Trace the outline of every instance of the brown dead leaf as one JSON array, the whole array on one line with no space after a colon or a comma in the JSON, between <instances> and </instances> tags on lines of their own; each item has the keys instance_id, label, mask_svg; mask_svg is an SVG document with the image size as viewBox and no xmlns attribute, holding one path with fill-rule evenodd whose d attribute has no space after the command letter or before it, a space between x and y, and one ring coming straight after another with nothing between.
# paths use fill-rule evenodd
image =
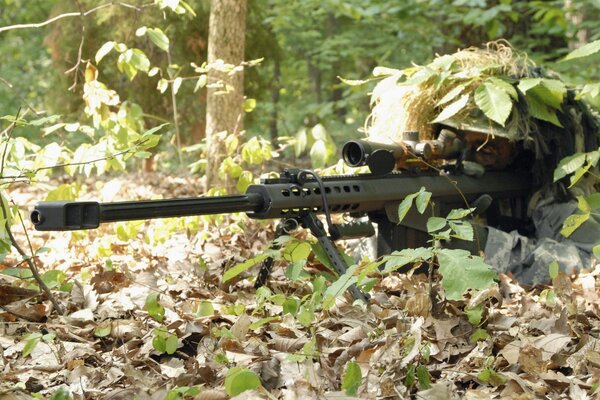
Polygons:
<instances>
[{"instance_id":1,"label":"brown dead leaf","mask_svg":"<svg viewBox=\"0 0 600 400\"><path fill-rule=\"evenodd\" d=\"M0 307L17 301L28 299L41 294L39 291L8 285L0 285Z\"/></svg>"},{"instance_id":2,"label":"brown dead leaf","mask_svg":"<svg viewBox=\"0 0 600 400\"><path fill-rule=\"evenodd\" d=\"M78 367L81 366L83 366L85 362L83 359L74 359L72 360L71 360L66 363L66 368L69 370L73 370Z\"/></svg>"},{"instance_id":3,"label":"brown dead leaf","mask_svg":"<svg viewBox=\"0 0 600 400\"><path fill-rule=\"evenodd\" d=\"M301 349L309 340L305 337L293 338L283 337L277 335L269 344L269 348L280 352L289 353L293 353Z\"/></svg>"},{"instance_id":4,"label":"brown dead leaf","mask_svg":"<svg viewBox=\"0 0 600 400\"><path fill-rule=\"evenodd\" d=\"M521 367L523 371L533 376L537 376L547 370L547 363L543 359L543 351L537 347L531 346L527 346L522 348L519 353L518 362Z\"/></svg>"},{"instance_id":5,"label":"brown dead leaf","mask_svg":"<svg viewBox=\"0 0 600 400\"><path fill-rule=\"evenodd\" d=\"M9 312L15 316L32 322L40 322L44 320L50 312L52 308L47 308L45 304L30 304L29 299L12 302L3 306L4 310Z\"/></svg>"},{"instance_id":6,"label":"brown dead leaf","mask_svg":"<svg viewBox=\"0 0 600 400\"><path fill-rule=\"evenodd\" d=\"M422 317L426 318L430 315L432 303L429 294L422 292L420 292L409 298L406 304L406 310L409 316Z\"/></svg>"},{"instance_id":7,"label":"brown dead leaf","mask_svg":"<svg viewBox=\"0 0 600 400\"><path fill-rule=\"evenodd\" d=\"M94 276L91 280L95 290L98 294L109 293L120 289L129 285L130 281L124 273L115 271L102 271Z\"/></svg>"},{"instance_id":8,"label":"brown dead leaf","mask_svg":"<svg viewBox=\"0 0 600 400\"><path fill-rule=\"evenodd\" d=\"M559 272L557 276L552 279L552 284L555 292L557 296L565 302L569 301L573 291L571 278L563 272Z\"/></svg>"}]
</instances>

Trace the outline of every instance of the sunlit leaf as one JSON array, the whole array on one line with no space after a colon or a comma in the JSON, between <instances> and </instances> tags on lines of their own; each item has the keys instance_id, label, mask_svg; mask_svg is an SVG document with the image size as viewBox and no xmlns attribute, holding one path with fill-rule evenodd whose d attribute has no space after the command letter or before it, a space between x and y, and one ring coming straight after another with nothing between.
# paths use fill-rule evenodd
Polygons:
<instances>
[{"instance_id":1,"label":"sunlit leaf","mask_svg":"<svg viewBox=\"0 0 600 400\"><path fill-rule=\"evenodd\" d=\"M600 39L592 42L588 43L577 49L569 53L562 61L566 61L589 56L600 52Z\"/></svg>"},{"instance_id":2,"label":"sunlit leaf","mask_svg":"<svg viewBox=\"0 0 600 400\"><path fill-rule=\"evenodd\" d=\"M229 396L236 396L248 390L254 390L261 386L260 378L253 372L248 369L241 367L233 367L228 371L224 382L225 390Z\"/></svg>"},{"instance_id":3,"label":"sunlit leaf","mask_svg":"<svg viewBox=\"0 0 600 400\"><path fill-rule=\"evenodd\" d=\"M97 65L110 51L114 49L115 45L115 42L111 41L107 41L109 42L104 43L97 52L95 56L95 61Z\"/></svg>"},{"instance_id":4,"label":"sunlit leaf","mask_svg":"<svg viewBox=\"0 0 600 400\"><path fill-rule=\"evenodd\" d=\"M161 49L166 52L169 50L169 39L160 28L148 28L147 33L150 39L155 45Z\"/></svg>"},{"instance_id":5,"label":"sunlit leaf","mask_svg":"<svg viewBox=\"0 0 600 400\"><path fill-rule=\"evenodd\" d=\"M159 292L151 292L147 297L145 303L145 307L151 317L160 322L164 319L165 310L163 306L159 302Z\"/></svg>"},{"instance_id":6,"label":"sunlit leaf","mask_svg":"<svg viewBox=\"0 0 600 400\"><path fill-rule=\"evenodd\" d=\"M512 100L509 94L494 84L492 83L485 83L476 88L474 100L477 105L488 118L496 122L502 126L504 126L511 112L513 104Z\"/></svg>"},{"instance_id":7,"label":"sunlit leaf","mask_svg":"<svg viewBox=\"0 0 600 400\"><path fill-rule=\"evenodd\" d=\"M431 122L436 123L445 121L449 119L464 109L467 105L469 101L469 94L464 94L457 100L445 107L441 113Z\"/></svg>"}]
</instances>

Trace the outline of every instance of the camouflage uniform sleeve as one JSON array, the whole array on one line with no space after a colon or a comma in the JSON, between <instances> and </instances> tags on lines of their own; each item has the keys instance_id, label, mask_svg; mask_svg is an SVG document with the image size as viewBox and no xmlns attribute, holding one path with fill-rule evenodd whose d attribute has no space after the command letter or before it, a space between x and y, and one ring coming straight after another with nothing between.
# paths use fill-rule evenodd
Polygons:
<instances>
[{"instance_id":1,"label":"camouflage uniform sleeve","mask_svg":"<svg viewBox=\"0 0 600 400\"><path fill-rule=\"evenodd\" d=\"M550 282L549 267L553 261L558 262L559 269L568 274L574 273L580 269L591 266L591 255L572 242L567 240L561 242L548 238L543 238L539 240L532 239L522 236L515 231L508 233L489 227L488 232L488 238L485 248L485 259L498 273L511 273L520 283L531 285L546 283Z\"/></svg>"}]
</instances>

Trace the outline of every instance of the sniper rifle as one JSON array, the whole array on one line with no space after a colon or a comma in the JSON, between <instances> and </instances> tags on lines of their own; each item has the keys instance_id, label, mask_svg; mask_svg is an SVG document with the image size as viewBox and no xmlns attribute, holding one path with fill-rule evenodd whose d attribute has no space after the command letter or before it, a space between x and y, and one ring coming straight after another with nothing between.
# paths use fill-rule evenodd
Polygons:
<instances>
[{"instance_id":1,"label":"sniper rifle","mask_svg":"<svg viewBox=\"0 0 600 400\"><path fill-rule=\"evenodd\" d=\"M336 240L372 236L375 232L372 222L378 225L377 255L388 254L395 250L418 246L426 236L426 217L411 210L400 223L397 207L407 195L417 192L423 187L432 193L438 215L453 208L473 205L483 198L496 209L499 202L508 199L513 203L527 194L530 187L529 176L509 171L489 171L478 177L465 173L467 161L462 162L460 147L452 137L448 140L417 141L414 133L406 133L403 144L390 145L360 140L348 141L342 151L345 162L352 167L367 165L371 172L352 175L321 176L309 170L286 169L276 178L262 179L261 183L250 185L245 194L205 197L99 203L91 201L51 201L38 203L31 213L31 219L36 229L42 231L57 231L95 229L101 223L159 218L244 212L251 218L280 220L276 230L276 237L288 233L299 227L307 228L320 244L337 273L341 275L347 270L347 264L335 245ZM255 288L264 285L271 271L273 259L269 258L264 261L255 283ZM331 214L347 214L357 221L343 224L333 224ZM355 299L368 300L368 296L353 285L348 289ZM318 217L321 213L325 216L327 227ZM439 167L432 168L433 163L438 163ZM369 221L365 222L363 216L368 216Z\"/></svg>"}]
</instances>

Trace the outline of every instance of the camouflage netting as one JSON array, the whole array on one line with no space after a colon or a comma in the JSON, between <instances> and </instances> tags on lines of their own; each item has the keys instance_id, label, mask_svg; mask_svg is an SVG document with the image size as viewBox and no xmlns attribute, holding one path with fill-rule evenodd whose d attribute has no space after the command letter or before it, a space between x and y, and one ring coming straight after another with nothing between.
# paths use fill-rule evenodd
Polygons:
<instances>
[{"instance_id":1,"label":"camouflage netting","mask_svg":"<svg viewBox=\"0 0 600 400\"><path fill-rule=\"evenodd\" d=\"M403 70L385 70L386 77L374 88L371 99L372 111L365 124L365 129L370 140L389 142L399 140L403 131L419 131L420 139L429 139L436 135L440 125L447 125L461 130L481 132L504 137L522 143L524 148L532 151L535 156L534 174L538 184L548 183L554 168L561 159L576 152L596 150L599 146L600 120L583 101L577 100L573 92L568 90L557 75L543 70L535 65L525 54L516 51L505 42L493 42L482 48L469 48L450 55L439 56L428 65L411 67ZM504 92L512 104L503 125L485 116L476 100L478 87L489 84ZM536 82L540 85L537 93L520 85L525 83L532 87Z\"/></svg>"}]
</instances>

